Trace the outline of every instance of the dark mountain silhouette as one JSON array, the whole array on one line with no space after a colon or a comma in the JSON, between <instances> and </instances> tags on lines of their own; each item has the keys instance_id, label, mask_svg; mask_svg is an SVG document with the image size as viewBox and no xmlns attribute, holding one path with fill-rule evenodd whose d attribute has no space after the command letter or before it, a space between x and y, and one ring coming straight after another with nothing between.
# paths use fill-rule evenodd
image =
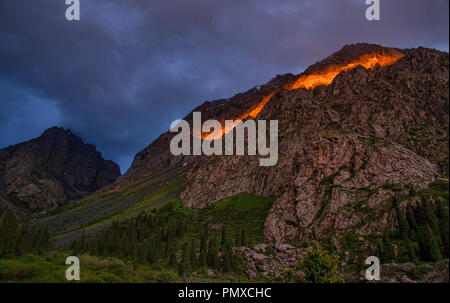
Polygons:
<instances>
[{"instance_id":1,"label":"dark mountain silhouette","mask_svg":"<svg viewBox=\"0 0 450 303\"><path fill-rule=\"evenodd\" d=\"M86 144L69 130L54 127L45 131L40 137L0 150L0 175L3 185L1 189L2 193L12 204L32 209L48 209L81 197L115 181L120 174L119 166L112 161L103 159L101 153L96 150L95 146Z\"/></svg>"}]
</instances>

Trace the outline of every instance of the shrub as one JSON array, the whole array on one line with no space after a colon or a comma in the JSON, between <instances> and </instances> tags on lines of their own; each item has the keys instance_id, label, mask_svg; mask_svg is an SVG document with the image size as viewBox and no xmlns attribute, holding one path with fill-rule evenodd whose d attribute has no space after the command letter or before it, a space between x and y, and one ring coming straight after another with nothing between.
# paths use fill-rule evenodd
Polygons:
<instances>
[{"instance_id":1,"label":"shrub","mask_svg":"<svg viewBox=\"0 0 450 303\"><path fill-rule=\"evenodd\" d=\"M317 242L315 246L311 251L310 250L304 260L298 264L297 269L302 270L305 274L305 278L297 282L328 283L342 282L342 279L338 275L338 267L339 257L330 255L329 253L320 246Z\"/></svg>"}]
</instances>

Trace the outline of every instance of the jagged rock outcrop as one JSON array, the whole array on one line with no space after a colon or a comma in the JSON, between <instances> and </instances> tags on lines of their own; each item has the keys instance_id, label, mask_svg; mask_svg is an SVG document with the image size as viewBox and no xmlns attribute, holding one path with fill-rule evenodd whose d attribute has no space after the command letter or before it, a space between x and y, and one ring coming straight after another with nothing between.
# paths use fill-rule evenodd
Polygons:
<instances>
[{"instance_id":1,"label":"jagged rock outcrop","mask_svg":"<svg viewBox=\"0 0 450 303\"><path fill-rule=\"evenodd\" d=\"M206 101L201 105L196 108L183 119L192 123L192 112L201 112L202 118L202 122L212 118L223 123L226 119L239 117L244 113L256 107L263 97L269 94L278 88L291 84L297 77L289 73L284 75L278 75L266 84L262 86L255 87L244 93L237 94L231 98L212 101ZM117 180L115 186L121 186L151 175L171 167L178 165L187 161L198 160L197 157L183 156L173 156L170 152L169 146L171 140L175 134L170 132L166 132L144 149L136 154L131 166L127 172Z\"/></svg>"},{"instance_id":2,"label":"jagged rock outcrop","mask_svg":"<svg viewBox=\"0 0 450 303\"><path fill-rule=\"evenodd\" d=\"M117 186L187 161L192 164L181 198L186 205L203 208L222 198L244 192L277 198L265 222L264 233L266 240L273 242L317 237L328 234L355 232L363 234L378 233L394 228L396 221L390 198L395 194L424 189L438 177L448 176L448 110L449 106L448 87L449 53L423 48L401 50L366 44L358 44L345 47L328 58L311 66L303 74L278 76L267 84L226 100L205 103L193 111L202 111L202 121L212 118L222 121L237 118L258 106L264 96L274 94L257 115L257 119L279 121L279 157L277 165L272 167L259 167L258 157L241 156L175 157L170 154L169 144L173 134L166 133L137 155L130 170L117 182ZM302 78L330 71L340 70L329 84L309 88L295 85ZM370 62L379 55L390 63L382 66ZM363 66L351 62L360 62L363 56L366 60ZM190 122L192 113L185 118ZM352 68L341 68L350 64Z\"/></svg>"},{"instance_id":3,"label":"jagged rock outcrop","mask_svg":"<svg viewBox=\"0 0 450 303\"><path fill-rule=\"evenodd\" d=\"M388 283L449 283L449 259L432 264L425 264L417 265L411 262L403 263L395 263L383 264L380 269L380 281L375 282ZM361 271L359 279L361 281L366 281L364 271Z\"/></svg>"},{"instance_id":4,"label":"jagged rock outcrop","mask_svg":"<svg viewBox=\"0 0 450 303\"><path fill-rule=\"evenodd\" d=\"M286 281L287 275L292 274L296 275L295 279L301 279L305 277L305 273L295 268L298 263L303 261L312 247L304 248L297 247L287 244L277 244L273 245L263 244L259 244L248 247L236 247L235 251L243 258L245 266L244 270L247 277L251 280L265 279L272 281ZM350 258L350 254L346 254L341 262L338 270L340 275L347 281L367 283L449 283L449 260L447 259L434 263L415 264L411 262L382 264L380 270L380 281L368 281L365 276L365 269L358 273L345 271L347 264L346 259Z\"/></svg>"},{"instance_id":5,"label":"jagged rock outcrop","mask_svg":"<svg viewBox=\"0 0 450 303\"><path fill-rule=\"evenodd\" d=\"M71 200L77 199L115 181L120 174L120 170L117 164L109 160L105 160L93 145L86 144L69 130L54 127L45 131L40 137L0 150L0 178L3 185L0 189L10 202L18 206L36 210L45 210L55 207Z\"/></svg>"},{"instance_id":6,"label":"jagged rock outcrop","mask_svg":"<svg viewBox=\"0 0 450 303\"><path fill-rule=\"evenodd\" d=\"M307 253L307 249L294 247L294 246L286 244L273 245L259 244L252 247L236 247L235 252L241 255L244 261L245 267L244 271L250 280L254 280L260 278L271 280L286 280L285 276L288 270L293 270L299 261L305 257ZM300 271L298 274L301 275Z\"/></svg>"}]
</instances>

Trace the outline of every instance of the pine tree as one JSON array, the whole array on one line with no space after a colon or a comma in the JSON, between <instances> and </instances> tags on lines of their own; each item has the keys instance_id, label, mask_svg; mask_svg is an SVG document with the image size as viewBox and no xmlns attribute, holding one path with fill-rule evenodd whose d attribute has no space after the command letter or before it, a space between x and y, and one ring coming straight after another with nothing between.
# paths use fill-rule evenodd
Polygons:
<instances>
[{"instance_id":1,"label":"pine tree","mask_svg":"<svg viewBox=\"0 0 450 303\"><path fill-rule=\"evenodd\" d=\"M168 264L170 268L175 268L177 266L176 259L176 255L174 251L171 251L170 255L168 259Z\"/></svg>"},{"instance_id":2,"label":"pine tree","mask_svg":"<svg viewBox=\"0 0 450 303\"><path fill-rule=\"evenodd\" d=\"M20 231L17 238L16 245L15 250L16 248L15 254L19 256L21 256L25 254L26 250L26 246L28 229L29 228L25 227L20 230Z\"/></svg>"},{"instance_id":3,"label":"pine tree","mask_svg":"<svg viewBox=\"0 0 450 303\"><path fill-rule=\"evenodd\" d=\"M394 196L392 199L392 202L395 209L399 226L400 232L401 235L403 240L407 241L408 227L405 219L401 210L400 211L399 203L398 199Z\"/></svg>"},{"instance_id":4,"label":"pine tree","mask_svg":"<svg viewBox=\"0 0 450 303\"><path fill-rule=\"evenodd\" d=\"M236 234L234 246L236 247L240 247L242 246L241 239L241 235L239 231L237 231Z\"/></svg>"},{"instance_id":5,"label":"pine tree","mask_svg":"<svg viewBox=\"0 0 450 303\"><path fill-rule=\"evenodd\" d=\"M185 233L186 229L185 228L184 222L180 222L177 226L176 231L176 237L179 239L181 239Z\"/></svg>"},{"instance_id":6,"label":"pine tree","mask_svg":"<svg viewBox=\"0 0 450 303\"><path fill-rule=\"evenodd\" d=\"M40 241L42 250L46 251L52 248L51 236L49 231L47 227L44 226L41 230L40 237Z\"/></svg>"},{"instance_id":7,"label":"pine tree","mask_svg":"<svg viewBox=\"0 0 450 303\"><path fill-rule=\"evenodd\" d=\"M245 247L247 247L249 243L248 242L248 238L247 231L244 227L244 229L242 229L241 236L241 245Z\"/></svg>"},{"instance_id":8,"label":"pine tree","mask_svg":"<svg viewBox=\"0 0 450 303\"><path fill-rule=\"evenodd\" d=\"M429 243L430 251L429 253L431 261L437 262L438 261L442 260L442 256L438 242L436 238L433 234L433 232L429 226L427 224L427 232L429 237L430 245Z\"/></svg>"},{"instance_id":9,"label":"pine tree","mask_svg":"<svg viewBox=\"0 0 450 303\"><path fill-rule=\"evenodd\" d=\"M202 234L200 244L200 249L199 262L201 267L203 267L207 266L207 241L206 234Z\"/></svg>"},{"instance_id":10,"label":"pine tree","mask_svg":"<svg viewBox=\"0 0 450 303\"><path fill-rule=\"evenodd\" d=\"M161 256L161 251L162 233L162 229L160 228L158 228L155 242L154 259L154 264L158 263Z\"/></svg>"},{"instance_id":11,"label":"pine tree","mask_svg":"<svg viewBox=\"0 0 450 303\"><path fill-rule=\"evenodd\" d=\"M439 228L438 221L433 208L428 198L423 198L422 203L424 204L425 212L427 219L427 221L431 229L435 235L439 235ZM440 243L440 239L438 239L439 241Z\"/></svg>"},{"instance_id":12,"label":"pine tree","mask_svg":"<svg viewBox=\"0 0 450 303\"><path fill-rule=\"evenodd\" d=\"M191 240L191 244L189 248L190 249L189 251L190 265L192 270L195 270L197 268L196 251L196 245L195 240Z\"/></svg>"},{"instance_id":13,"label":"pine tree","mask_svg":"<svg viewBox=\"0 0 450 303\"><path fill-rule=\"evenodd\" d=\"M206 252L201 255L200 256L200 261L199 259L200 267L207 267L208 263L207 265L207 251L204 251Z\"/></svg>"},{"instance_id":14,"label":"pine tree","mask_svg":"<svg viewBox=\"0 0 450 303\"><path fill-rule=\"evenodd\" d=\"M131 244L130 249L130 258L132 259L133 263L137 263L138 259L138 251L137 242L136 244L135 242Z\"/></svg>"},{"instance_id":15,"label":"pine tree","mask_svg":"<svg viewBox=\"0 0 450 303\"><path fill-rule=\"evenodd\" d=\"M204 224L203 229L203 234L206 238L207 240L209 236L209 228L208 224Z\"/></svg>"},{"instance_id":16,"label":"pine tree","mask_svg":"<svg viewBox=\"0 0 450 303\"><path fill-rule=\"evenodd\" d=\"M223 227L221 235L221 240L220 249L222 252L225 248L228 242L228 238L226 229L224 228Z\"/></svg>"},{"instance_id":17,"label":"pine tree","mask_svg":"<svg viewBox=\"0 0 450 303\"><path fill-rule=\"evenodd\" d=\"M382 246L383 250L382 259L383 263L391 263L394 257L392 245L390 242L390 240L388 234L387 234L383 237L383 241Z\"/></svg>"},{"instance_id":18,"label":"pine tree","mask_svg":"<svg viewBox=\"0 0 450 303\"><path fill-rule=\"evenodd\" d=\"M409 226L416 231L418 230L418 225L416 221L412 207L408 207L407 210L407 215Z\"/></svg>"},{"instance_id":19,"label":"pine tree","mask_svg":"<svg viewBox=\"0 0 450 303\"><path fill-rule=\"evenodd\" d=\"M148 248L147 262L150 264L155 264L156 257L155 254L155 248L152 241L151 240L150 244L147 244Z\"/></svg>"},{"instance_id":20,"label":"pine tree","mask_svg":"<svg viewBox=\"0 0 450 303\"><path fill-rule=\"evenodd\" d=\"M0 231L0 235L2 235L3 249L1 256L11 256L15 254L16 248L16 239L19 232L19 225L17 220L11 212L7 211L3 218L3 221L1 225Z\"/></svg>"},{"instance_id":21,"label":"pine tree","mask_svg":"<svg viewBox=\"0 0 450 303\"><path fill-rule=\"evenodd\" d=\"M79 252L85 252L87 247L87 240L86 233L85 229L83 229L79 244L78 248Z\"/></svg>"},{"instance_id":22,"label":"pine tree","mask_svg":"<svg viewBox=\"0 0 450 303\"><path fill-rule=\"evenodd\" d=\"M232 256L230 250L227 245L226 249L225 247L224 249L223 262L223 272L227 273L231 271L231 264Z\"/></svg>"},{"instance_id":23,"label":"pine tree","mask_svg":"<svg viewBox=\"0 0 450 303\"><path fill-rule=\"evenodd\" d=\"M183 277L184 276L188 275L190 272L190 267L189 250L189 246L188 242L186 242L183 247L182 256L181 261L179 267L179 275Z\"/></svg>"},{"instance_id":24,"label":"pine tree","mask_svg":"<svg viewBox=\"0 0 450 303\"><path fill-rule=\"evenodd\" d=\"M165 245L164 254L167 258L170 256L170 253L172 245L170 238L169 236Z\"/></svg>"},{"instance_id":25,"label":"pine tree","mask_svg":"<svg viewBox=\"0 0 450 303\"><path fill-rule=\"evenodd\" d=\"M208 266L212 266L213 260L213 255L215 248L215 239L213 236L208 242L207 260L207 262Z\"/></svg>"},{"instance_id":26,"label":"pine tree","mask_svg":"<svg viewBox=\"0 0 450 303\"><path fill-rule=\"evenodd\" d=\"M449 214L448 209L446 212L444 205L442 201L439 201L438 206L438 215L440 222L440 229L439 227L440 233L441 241L443 248L443 253L447 258L449 255Z\"/></svg>"},{"instance_id":27,"label":"pine tree","mask_svg":"<svg viewBox=\"0 0 450 303\"><path fill-rule=\"evenodd\" d=\"M429 251L430 253L429 238L428 240L427 230L425 226L426 225L419 225L418 230L417 236L419 247L419 251L420 259L423 260L429 260L430 258Z\"/></svg>"},{"instance_id":28,"label":"pine tree","mask_svg":"<svg viewBox=\"0 0 450 303\"><path fill-rule=\"evenodd\" d=\"M381 241L377 241L376 248L376 256L380 256L380 258L381 258L383 262L384 260L383 256L384 250L383 244L384 240L379 240Z\"/></svg>"},{"instance_id":29,"label":"pine tree","mask_svg":"<svg viewBox=\"0 0 450 303\"><path fill-rule=\"evenodd\" d=\"M244 272L244 260L240 254L236 253L235 252L233 259L233 268L235 272L239 275L243 274Z\"/></svg>"},{"instance_id":30,"label":"pine tree","mask_svg":"<svg viewBox=\"0 0 450 303\"><path fill-rule=\"evenodd\" d=\"M418 263L418 259L414 248L409 238L407 238L406 243L407 248L410 261L417 264Z\"/></svg>"},{"instance_id":31,"label":"pine tree","mask_svg":"<svg viewBox=\"0 0 450 303\"><path fill-rule=\"evenodd\" d=\"M216 243L216 239L214 237L210 239L208 247L208 255L207 259L208 265L215 269L217 269L219 265L218 248Z\"/></svg>"}]
</instances>

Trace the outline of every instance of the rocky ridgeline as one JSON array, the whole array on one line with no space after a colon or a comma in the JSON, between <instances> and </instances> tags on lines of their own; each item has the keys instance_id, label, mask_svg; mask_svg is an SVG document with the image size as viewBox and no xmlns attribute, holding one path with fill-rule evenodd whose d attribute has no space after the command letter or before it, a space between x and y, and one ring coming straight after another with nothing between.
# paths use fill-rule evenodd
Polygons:
<instances>
[{"instance_id":1,"label":"rocky ridgeline","mask_svg":"<svg viewBox=\"0 0 450 303\"><path fill-rule=\"evenodd\" d=\"M47 210L83 196L115 181L120 174L120 170L117 164L112 161L105 160L93 145L84 143L69 130L54 127L45 131L40 137L0 150L0 178L2 183L1 194L13 205L36 210Z\"/></svg>"},{"instance_id":2,"label":"rocky ridgeline","mask_svg":"<svg viewBox=\"0 0 450 303\"><path fill-rule=\"evenodd\" d=\"M377 233L394 228L397 220L388 199L395 194L407 193L410 188L420 192L439 176L448 174L448 54L428 49L407 50L404 57L391 66L370 70L360 67L343 72L337 76L331 85L318 87L310 91L302 89L277 93L261 112L258 118L268 120L275 119L279 120L279 163L273 167L259 167L256 157L241 156L229 157L204 157L195 162L186 182L186 189L180 196L187 205L203 207L225 197L244 192L260 195L278 197L265 223L264 233L266 240L279 243L292 239L301 239L330 234L357 232L362 234ZM391 190L394 184L398 193Z\"/></svg>"},{"instance_id":3,"label":"rocky ridgeline","mask_svg":"<svg viewBox=\"0 0 450 303\"><path fill-rule=\"evenodd\" d=\"M268 83L226 100L206 102L193 111L201 111L203 120L213 118L218 120L233 119L253 108L270 92L277 91L258 115L258 119L279 120L279 163L272 167L259 167L258 157L239 156L177 157L170 155L169 144L174 133L165 133L136 155L130 170L112 186L117 187L186 162L192 163L181 197L186 205L201 208L227 197L244 192L277 198L265 222L264 235L267 241L277 243L351 232L363 234L382 233L396 227L396 217L389 200L392 196L425 189L439 177L448 176L448 110L449 106L448 85L449 53L423 48L401 50L366 44L348 45L324 60L313 65L300 75L289 74L276 77ZM404 54L395 64L369 69L359 66L339 73L330 85L317 87L311 90L302 89L288 90L284 89L301 76L325 69L331 65L346 65L366 53L387 54ZM412 201L402 201L400 208L404 209ZM192 113L185 118L191 120Z\"/></svg>"}]
</instances>

